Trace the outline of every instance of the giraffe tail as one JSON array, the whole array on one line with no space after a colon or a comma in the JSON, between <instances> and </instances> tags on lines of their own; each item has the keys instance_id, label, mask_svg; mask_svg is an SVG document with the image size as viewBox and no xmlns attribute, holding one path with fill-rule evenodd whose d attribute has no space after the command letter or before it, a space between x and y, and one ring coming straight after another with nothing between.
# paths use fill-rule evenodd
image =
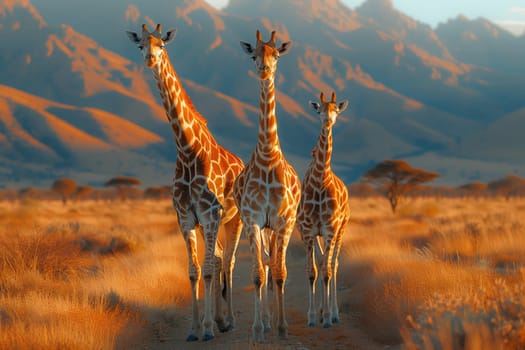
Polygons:
<instances>
[{"instance_id":1,"label":"giraffe tail","mask_svg":"<svg viewBox=\"0 0 525 350\"><path fill-rule=\"evenodd\" d=\"M227 301L228 283L226 283L226 273L223 271L221 274L222 292L222 296L225 301Z\"/></svg>"},{"instance_id":2,"label":"giraffe tail","mask_svg":"<svg viewBox=\"0 0 525 350\"><path fill-rule=\"evenodd\" d=\"M270 240L268 250L269 248L269 259L272 260L276 258L273 255L275 248L276 240L276 236L274 232L270 230ZM273 281L271 269L268 269L267 280L268 291L273 291Z\"/></svg>"},{"instance_id":3,"label":"giraffe tail","mask_svg":"<svg viewBox=\"0 0 525 350\"><path fill-rule=\"evenodd\" d=\"M324 255L325 248L324 246L323 237L320 235L318 235L317 238L317 248L321 255Z\"/></svg>"}]
</instances>

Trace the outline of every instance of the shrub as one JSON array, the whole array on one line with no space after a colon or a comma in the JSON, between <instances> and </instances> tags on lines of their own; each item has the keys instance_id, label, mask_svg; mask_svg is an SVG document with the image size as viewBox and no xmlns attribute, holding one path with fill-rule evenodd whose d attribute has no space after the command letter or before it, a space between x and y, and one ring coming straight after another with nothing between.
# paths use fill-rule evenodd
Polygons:
<instances>
[{"instance_id":1,"label":"shrub","mask_svg":"<svg viewBox=\"0 0 525 350\"><path fill-rule=\"evenodd\" d=\"M56 179L53 183L51 189L52 191L58 193L61 197L64 204L65 204L72 194L76 192L77 188L76 182L72 179L68 178L59 178L61 179Z\"/></svg>"}]
</instances>

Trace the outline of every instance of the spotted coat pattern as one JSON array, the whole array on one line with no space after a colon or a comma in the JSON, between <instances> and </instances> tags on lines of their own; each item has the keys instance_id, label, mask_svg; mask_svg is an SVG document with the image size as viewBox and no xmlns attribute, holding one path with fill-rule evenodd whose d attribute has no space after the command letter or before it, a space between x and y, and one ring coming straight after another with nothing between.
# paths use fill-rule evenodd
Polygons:
<instances>
[{"instance_id":1,"label":"spotted coat pattern","mask_svg":"<svg viewBox=\"0 0 525 350\"><path fill-rule=\"evenodd\" d=\"M280 337L286 338L288 333L284 309L284 288L287 275L286 264L286 250L295 224L297 207L300 197L300 180L292 166L287 162L282 152L279 142L275 109L275 90L274 81L278 57L288 52L291 42L283 43L278 49L276 45L276 32L272 32L271 39L267 42L263 42L261 33L257 31L255 48L250 43L241 42L241 48L254 60L256 73L260 83L260 113L257 143L249 161L236 180L234 187L234 198L240 212L244 232L249 239L251 251L253 255L252 277L255 287L254 322L252 328L252 334L255 341L264 341L264 332L270 329L269 315L267 297L268 269L272 276L274 293L276 293L277 325Z\"/></svg>"},{"instance_id":2,"label":"spotted coat pattern","mask_svg":"<svg viewBox=\"0 0 525 350\"><path fill-rule=\"evenodd\" d=\"M145 64L152 70L168 120L172 128L177 148L177 155L173 185L173 204L176 211L180 228L186 244L189 263L189 275L192 291L192 324L187 340L192 341L199 339L198 330L202 328L202 340L208 340L214 337L213 325L215 321L220 331L225 331L234 327L234 318L232 304L232 273L241 230L241 223L233 197L233 182L243 168L242 160L218 144L208 128L205 120L194 107L171 63L165 46L175 37L175 30L170 30L162 37L160 23L153 32L149 32L146 25L142 25L142 36L132 32L127 32L128 36L140 49L144 57ZM204 316L201 323L199 315L198 300L198 289L201 273L204 280ZM202 272L197 255L197 235L200 230L203 237L205 249ZM227 298L227 317L223 319L221 304L221 284L223 282ZM225 237L223 242L218 240L219 227L223 230ZM212 305L212 285L215 295L215 306ZM213 309L215 314L212 320Z\"/></svg>"},{"instance_id":3,"label":"spotted coat pattern","mask_svg":"<svg viewBox=\"0 0 525 350\"><path fill-rule=\"evenodd\" d=\"M333 92L331 101L325 101L323 92L320 96L321 103L309 102L319 114L323 123L317 144L312 152L312 159L303 178L301 198L297 215L297 227L300 233L307 252L307 275L309 279L309 295L308 324L313 327L316 323L315 289L318 273L315 259L317 250L321 259L320 266L322 277L322 300L320 310L321 321L325 328L331 327L332 322L339 322L339 314L337 302L337 289L336 278L338 267L338 260L343 235L349 219L348 192L346 187L342 180L336 176L331 167L332 145L332 129L338 115L346 109L348 102L336 103L336 96Z\"/></svg>"}]
</instances>

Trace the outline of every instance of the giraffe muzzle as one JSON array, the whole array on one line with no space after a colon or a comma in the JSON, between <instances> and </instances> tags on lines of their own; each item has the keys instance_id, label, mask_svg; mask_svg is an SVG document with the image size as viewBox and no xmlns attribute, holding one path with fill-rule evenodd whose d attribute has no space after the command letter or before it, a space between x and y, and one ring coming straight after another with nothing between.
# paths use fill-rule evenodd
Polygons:
<instances>
[{"instance_id":1,"label":"giraffe muzzle","mask_svg":"<svg viewBox=\"0 0 525 350\"><path fill-rule=\"evenodd\" d=\"M156 64L156 60L154 56L150 54L145 56L145 64L149 67L151 68L152 67Z\"/></svg>"},{"instance_id":2,"label":"giraffe muzzle","mask_svg":"<svg viewBox=\"0 0 525 350\"><path fill-rule=\"evenodd\" d=\"M265 66L258 70L258 75L260 79L264 80L269 79L271 74L271 70L270 70L269 66Z\"/></svg>"},{"instance_id":3,"label":"giraffe muzzle","mask_svg":"<svg viewBox=\"0 0 525 350\"><path fill-rule=\"evenodd\" d=\"M261 65L256 65L256 68L259 74L264 74L266 72L270 71L270 66L266 64L259 64Z\"/></svg>"}]
</instances>

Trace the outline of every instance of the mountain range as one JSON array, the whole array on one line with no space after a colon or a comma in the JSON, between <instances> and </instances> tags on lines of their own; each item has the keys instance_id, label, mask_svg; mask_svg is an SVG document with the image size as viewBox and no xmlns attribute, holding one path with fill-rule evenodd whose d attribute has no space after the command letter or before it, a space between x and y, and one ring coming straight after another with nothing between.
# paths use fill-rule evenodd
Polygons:
<instances>
[{"instance_id":1,"label":"mountain range","mask_svg":"<svg viewBox=\"0 0 525 350\"><path fill-rule=\"evenodd\" d=\"M368 0L353 10L337 0L231 0L226 8L218 11L202 0L128 0L113 2L94 0L87 2L59 0L0 0L0 182L2 186L49 186L57 177L71 177L82 183L96 186L117 175L137 176L147 185L168 184L172 176L176 152L173 136L166 119L151 72L143 65L141 55L127 37L125 31L139 31L142 23L152 26L161 22L164 29L177 28L177 37L168 47L171 60L196 108L208 121L208 126L220 143L247 160L257 140L258 88L251 60L240 50L239 41L254 42L257 28L267 37L272 30L278 30L278 41L292 40L292 50L279 61L277 79L277 111L281 144L285 154L302 176L320 130L320 121L308 107L308 101L317 99L319 93L335 91L339 99L349 99L350 105L334 127L333 168L348 183L356 181L377 162L389 158L403 158L415 166L441 173L438 183L460 184L475 180L488 181L509 174L525 175L525 140L522 136L525 124L525 36L517 37L482 18L472 20L461 16L433 28L396 10L391 0Z\"/></svg>"}]
</instances>

